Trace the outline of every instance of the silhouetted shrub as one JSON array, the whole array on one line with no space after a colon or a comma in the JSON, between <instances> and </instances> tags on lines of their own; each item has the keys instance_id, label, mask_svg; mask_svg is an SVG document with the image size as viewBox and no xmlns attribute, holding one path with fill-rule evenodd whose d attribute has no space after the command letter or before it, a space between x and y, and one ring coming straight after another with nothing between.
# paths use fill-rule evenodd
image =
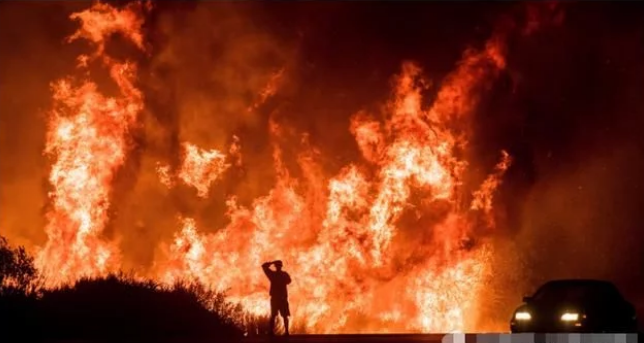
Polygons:
<instances>
[{"instance_id":1,"label":"silhouetted shrub","mask_svg":"<svg viewBox=\"0 0 644 343\"><path fill-rule=\"evenodd\" d=\"M37 299L34 286L34 281L36 277L36 270L33 263L33 258L27 254L23 247L11 248L5 238L0 235L0 341L14 333L26 333L30 323L35 323L38 318L35 318L37 311Z\"/></svg>"},{"instance_id":2,"label":"silhouetted shrub","mask_svg":"<svg viewBox=\"0 0 644 343\"><path fill-rule=\"evenodd\" d=\"M243 328L235 317L242 310L226 302L223 294L208 290L199 285L186 283L166 288L152 281L140 281L122 274L112 275L96 279L82 279L75 284L51 290L38 289L35 282L36 274L32 259L23 248L11 249L4 238L0 237L0 342L16 341L30 341L36 339L86 340L153 339L179 337L183 338L202 337L212 341L222 340L231 341L242 337Z\"/></svg>"},{"instance_id":3,"label":"silhouetted shrub","mask_svg":"<svg viewBox=\"0 0 644 343\"><path fill-rule=\"evenodd\" d=\"M222 337L231 338L241 336L241 332L231 320L205 308L200 301L197 295L184 288L165 289L150 281L142 282L111 275L105 278L91 280L87 279L81 280L72 287L67 286L51 291L44 291L39 303L39 311L46 320L42 321L41 331L48 333L48 338L81 339L140 337Z\"/></svg>"}]
</instances>

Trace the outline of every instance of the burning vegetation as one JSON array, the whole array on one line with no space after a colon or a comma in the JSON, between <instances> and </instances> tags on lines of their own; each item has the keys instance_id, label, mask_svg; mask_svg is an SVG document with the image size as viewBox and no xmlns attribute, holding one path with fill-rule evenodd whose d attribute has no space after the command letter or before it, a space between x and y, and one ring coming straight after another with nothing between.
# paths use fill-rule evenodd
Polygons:
<instances>
[{"instance_id":1,"label":"burning vegetation","mask_svg":"<svg viewBox=\"0 0 644 343\"><path fill-rule=\"evenodd\" d=\"M258 317L268 312L267 282L259 266L265 261L281 258L293 280L290 292L293 326L305 332L325 333L360 332L436 332L475 331L485 327L504 328L481 318L493 295L487 287L497 275L491 266L496 247L489 241L497 229L496 192L514 158L507 150L496 150L497 163L488 169L472 155L473 118L487 91L506 70L507 42L538 30L545 12L555 22L562 20L552 5L541 11L529 10L527 22L503 21L481 47L466 49L452 71L440 80L430 79L419 62L401 61L398 74L392 75L389 97L377 100L381 108L357 111L344 124L357 156L351 160L331 163L306 132L301 132L279 117L279 107L259 120L262 106L272 106L289 76L288 62L252 81L254 94L226 107L202 106L199 100L184 106L173 123L155 115L150 98L156 94L145 85L142 74L157 53L170 62L176 60L178 51L156 50L147 43L146 20L155 9L149 4L133 3L120 7L100 2L69 17L79 26L67 42L84 41L86 51L77 57L77 69L68 76L52 82L52 105L46 116L47 126L44 153L51 162L44 245L35 248L37 270L47 288L72 285L85 278L102 277L130 268L137 279L151 279L166 287L187 280L215 292L226 292L227 300ZM229 127L212 129L212 138L199 127L218 111L239 111L230 121L253 117L249 130L268 136L264 147L253 141L253 134L242 134ZM171 205L146 211L148 217L117 210L153 198L165 198ZM132 55L114 53L108 45L116 36ZM151 252L144 263L138 263L131 255L138 245ZM171 234L152 236L157 227L172 228ZM149 232L138 242L138 230Z\"/></svg>"}]
</instances>

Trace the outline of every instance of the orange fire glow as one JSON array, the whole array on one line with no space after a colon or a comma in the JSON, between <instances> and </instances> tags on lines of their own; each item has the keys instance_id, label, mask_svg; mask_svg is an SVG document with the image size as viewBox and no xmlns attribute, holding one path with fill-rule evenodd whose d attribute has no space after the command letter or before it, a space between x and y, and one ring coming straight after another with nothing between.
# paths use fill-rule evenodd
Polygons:
<instances>
[{"instance_id":1,"label":"orange fire glow","mask_svg":"<svg viewBox=\"0 0 644 343\"><path fill-rule=\"evenodd\" d=\"M470 208L460 208L455 198L463 192L460 181L468 163L455 157L454 150L468 143L449 129L449 120L465 120L476 104L474 90L504 67L499 50L491 44L479 54L469 53L458 69L444 83L434 104L426 111L421 105L423 85L421 70L415 63L404 63L402 72L396 79L396 86L389 107L388 120L380 123L365 113L356 114L350 125L366 162L348 165L337 175L324 182L324 194L318 197L298 193L295 180L282 170L280 147L275 147L275 166L280 176L272 191L248 208L238 206L233 196L228 203L229 225L212 234L200 234L193 219L181 218L182 229L166 252L166 261L157 265L158 275L168 283L188 277L221 290L228 290L230 299L239 302L252 313L261 314L267 310L266 282L256 266L277 256L286 261L290 274L297 276L291 292L295 320L309 332L414 331L461 331L472 328L480 288L488 272L486 261L490 249L485 244L469 250L462 247L473 225L466 217ZM401 215L412 210L430 212L446 206L449 210L435 224L405 229L428 232L431 243L419 248L413 247L399 235ZM493 192L509 161L506 153L503 164L474 195L473 210L479 209L479 203L491 206ZM325 208L321 224L314 220L316 208ZM360 317L368 317L367 324L355 320ZM419 259L422 263L408 264L412 259ZM323 199L322 207L311 203ZM279 127L274 126L272 131L279 135Z\"/></svg>"},{"instance_id":2,"label":"orange fire glow","mask_svg":"<svg viewBox=\"0 0 644 343\"><path fill-rule=\"evenodd\" d=\"M185 150L185 156L184 161L179 172L178 177L185 183L196 188L200 197L207 197L210 185L230 166L225 163L225 155L216 150L207 151L199 148L187 142L184 146Z\"/></svg>"},{"instance_id":3,"label":"orange fire glow","mask_svg":"<svg viewBox=\"0 0 644 343\"><path fill-rule=\"evenodd\" d=\"M347 125L363 158L345 166L335 175L321 177L313 149L304 143L298 162L304 177L294 178L283 162L280 144L273 143L273 162L277 177L271 190L248 205L241 205L236 194L227 195L224 228L199 228L196 219L177 212L177 229L173 241L160 248L149 276L167 284L188 278L216 290L227 290L228 298L253 314L266 314L268 309L267 282L259 266L265 261L281 258L294 281L290 289L294 325L308 332L456 332L476 329L477 309L481 305L482 289L491 272L488 261L492 248L483 240L470 244L476 222L472 217L481 216L493 227L494 193L512 159L504 150L501 161L477 190L466 189L463 180L471 162L461 157L469 139L467 127L477 106L481 90L505 68L503 35L494 35L481 50L467 50L455 70L442 81L430 106L424 104L422 95L431 88L419 64L404 62L383 116L362 112L355 114ZM81 27L70 39L86 39L96 47L94 54L78 57L83 72L93 60L100 58L120 91L118 98L105 96L94 82L66 79L53 83L54 107L50 117L46 153L54 158L50 178L52 207L48 214L47 243L38 254L37 265L49 285L72 282L84 276L98 276L120 269L120 253L116 243L101 236L107 224L114 177L127 158L130 146L129 135L144 107L143 95L136 87L136 64L114 60L105 54L105 42L112 33L120 32L138 48L143 49L141 5L131 5L119 11L107 4L98 4L71 17L81 22ZM193 142L183 141L178 169L159 163L156 171L161 183L171 190L179 181L195 190L198 198L209 199L211 189L226 181L226 174L244 165L238 137L227 151L201 147ZM276 93L284 70L279 71L248 108L254 108ZM282 125L272 121L269 130L277 142Z\"/></svg>"},{"instance_id":4,"label":"orange fire glow","mask_svg":"<svg viewBox=\"0 0 644 343\"><path fill-rule=\"evenodd\" d=\"M100 235L108 220L111 184L118 167L123 164L127 154L127 134L136 122L138 113L143 109L143 96L134 84L136 79L136 65L130 62L118 62L104 55L105 40L114 32L121 32L138 47L142 48L141 26L143 22L140 16L135 15L135 5L123 10L118 10L106 4L97 4L90 9L74 14L70 18L81 22L81 28L68 40L87 39L97 48L93 56L83 55L79 57L79 68L84 69L91 60L100 57L109 69L111 77L118 87L121 96L114 98L102 95L95 83L88 81L78 83L71 79L59 80L52 85L54 105L50 119L45 152L54 158L49 180L54 188L50 193L52 207L48 214L47 234L49 239L37 258L37 266L49 284L56 284L73 281L83 276L95 276L104 274L118 265L119 254L116 246L112 243L101 239Z\"/></svg>"}]
</instances>

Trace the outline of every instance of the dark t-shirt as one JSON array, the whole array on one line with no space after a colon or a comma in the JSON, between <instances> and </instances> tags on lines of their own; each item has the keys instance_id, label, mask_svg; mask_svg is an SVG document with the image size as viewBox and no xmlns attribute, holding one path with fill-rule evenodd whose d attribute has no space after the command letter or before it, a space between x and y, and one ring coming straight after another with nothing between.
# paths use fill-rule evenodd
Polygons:
<instances>
[{"instance_id":1,"label":"dark t-shirt","mask_svg":"<svg viewBox=\"0 0 644 343\"><path fill-rule=\"evenodd\" d=\"M288 296L287 285L291 283L291 279L288 273L281 271L274 271L268 268L268 266L263 266L263 269L271 284L270 287L270 296L278 298L287 298Z\"/></svg>"}]
</instances>

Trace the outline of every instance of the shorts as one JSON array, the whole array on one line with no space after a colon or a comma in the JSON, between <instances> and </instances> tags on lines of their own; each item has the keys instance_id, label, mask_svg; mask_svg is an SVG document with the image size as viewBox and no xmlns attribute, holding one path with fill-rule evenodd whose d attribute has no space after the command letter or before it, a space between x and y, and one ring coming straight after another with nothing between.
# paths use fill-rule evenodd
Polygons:
<instances>
[{"instance_id":1,"label":"shorts","mask_svg":"<svg viewBox=\"0 0 644 343\"><path fill-rule=\"evenodd\" d=\"M290 311L289 306L288 299L284 298L279 298L271 297L271 316L274 317L279 313L282 317L286 317L290 316Z\"/></svg>"}]
</instances>

